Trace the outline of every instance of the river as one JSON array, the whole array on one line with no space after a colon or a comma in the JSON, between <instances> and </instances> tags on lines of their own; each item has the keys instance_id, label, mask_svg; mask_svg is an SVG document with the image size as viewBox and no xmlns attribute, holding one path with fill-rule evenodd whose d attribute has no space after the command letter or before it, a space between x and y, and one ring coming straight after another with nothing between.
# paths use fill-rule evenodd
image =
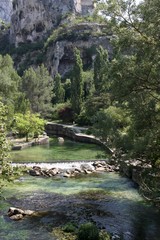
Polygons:
<instances>
[{"instance_id":1,"label":"river","mask_svg":"<svg viewBox=\"0 0 160 240\"><path fill-rule=\"evenodd\" d=\"M113 235L117 235L122 240L160 240L160 212L154 207L145 202L143 198L139 194L137 186L130 180L125 177L120 176L118 173L98 173L100 174L84 175L68 179L60 177L56 178L50 178L34 177L26 175L21 177L13 183L10 183L4 190L3 194L6 199L1 199L0 204L0 240L56 240L56 239L52 232L55 227L62 226L68 222L73 222L78 225L82 223L90 221L96 223L100 229L104 229ZM11 206L43 212L39 217L27 217L20 221L14 222L8 218L7 214L8 208Z\"/></svg>"}]
</instances>

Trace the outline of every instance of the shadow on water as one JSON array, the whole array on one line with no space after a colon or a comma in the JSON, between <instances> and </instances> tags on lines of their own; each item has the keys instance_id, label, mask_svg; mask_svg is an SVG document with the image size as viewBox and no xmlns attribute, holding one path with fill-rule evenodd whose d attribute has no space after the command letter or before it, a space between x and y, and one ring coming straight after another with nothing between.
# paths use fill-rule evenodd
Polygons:
<instances>
[{"instance_id":1,"label":"shadow on water","mask_svg":"<svg viewBox=\"0 0 160 240\"><path fill-rule=\"evenodd\" d=\"M35 178L28 176L22 178L17 182L6 189L7 203L5 203L1 212L1 218L0 222L1 226L0 239L7 240L11 240L10 233L13 240L48 239L55 239L51 234L52 228L65 224L70 221L80 224L87 221L95 222L99 227L105 229L110 232L122 236L123 240L160 240L160 214L151 206L147 205L140 196L134 184L129 180L114 173L106 173L70 179ZM19 222L11 222L6 215L8 206L13 206L25 209L29 209L39 211L39 215L35 217L29 217ZM19 232L22 236L17 236ZM24 233L25 238L21 238Z\"/></svg>"}]
</instances>

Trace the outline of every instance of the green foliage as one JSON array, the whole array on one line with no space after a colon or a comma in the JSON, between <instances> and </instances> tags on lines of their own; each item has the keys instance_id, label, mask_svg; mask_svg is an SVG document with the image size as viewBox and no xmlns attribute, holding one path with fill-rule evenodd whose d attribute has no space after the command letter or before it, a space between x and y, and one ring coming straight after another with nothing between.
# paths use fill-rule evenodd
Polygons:
<instances>
[{"instance_id":1,"label":"green foliage","mask_svg":"<svg viewBox=\"0 0 160 240\"><path fill-rule=\"evenodd\" d=\"M160 169L160 159L159 159L155 162L155 166Z\"/></svg>"},{"instance_id":2,"label":"green foliage","mask_svg":"<svg viewBox=\"0 0 160 240\"><path fill-rule=\"evenodd\" d=\"M22 79L22 89L25 94L27 99L29 99L30 103L31 109L34 113L39 113L42 115L41 116L45 117L49 116L52 110L52 106L51 102L53 95L53 80L50 76L48 70L43 66L45 65L42 65L35 69L32 68L32 67L25 71L23 76Z\"/></svg>"},{"instance_id":3,"label":"green foliage","mask_svg":"<svg viewBox=\"0 0 160 240\"><path fill-rule=\"evenodd\" d=\"M21 92L17 97L16 100L15 108L15 112L18 112L23 114L30 110L30 103L28 99L27 100L25 94Z\"/></svg>"},{"instance_id":4,"label":"green foliage","mask_svg":"<svg viewBox=\"0 0 160 240\"><path fill-rule=\"evenodd\" d=\"M12 48L10 51L10 54L14 54L22 56L23 55L29 52L40 50L42 50L44 45L44 43L42 42L38 42L34 43L24 43L20 45L16 48Z\"/></svg>"},{"instance_id":5,"label":"green foliage","mask_svg":"<svg viewBox=\"0 0 160 240\"><path fill-rule=\"evenodd\" d=\"M100 232L100 240L110 240L111 239L110 235L106 232L102 230Z\"/></svg>"},{"instance_id":6,"label":"green foliage","mask_svg":"<svg viewBox=\"0 0 160 240\"><path fill-rule=\"evenodd\" d=\"M56 103L60 103L64 102L64 98L65 94L63 86L61 82L61 78L60 74L57 74L54 79L54 90L55 96L53 102Z\"/></svg>"},{"instance_id":7,"label":"green foliage","mask_svg":"<svg viewBox=\"0 0 160 240\"><path fill-rule=\"evenodd\" d=\"M44 130L44 126L45 122L44 120L40 118L38 114L33 114L29 111L24 114L20 113L15 114L14 118L13 131L21 137L26 137L26 141L28 141L29 135L29 134L35 137L37 137L41 134L42 134Z\"/></svg>"},{"instance_id":8,"label":"green foliage","mask_svg":"<svg viewBox=\"0 0 160 240\"><path fill-rule=\"evenodd\" d=\"M89 223L82 224L79 229L78 231L78 235L77 239L80 240L98 240L100 239L99 235L99 231L97 227L93 223L87 222Z\"/></svg>"},{"instance_id":9,"label":"green foliage","mask_svg":"<svg viewBox=\"0 0 160 240\"><path fill-rule=\"evenodd\" d=\"M0 95L2 99L2 102L8 105L9 107L9 105L13 108L14 108L15 100L18 94L20 81L21 80L13 66L13 62L10 56L9 55L5 55L5 56L0 55Z\"/></svg>"},{"instance_id":10,"label":"green foliage","mask_svg":"<svg viewBox=\"0 0 160 240\"><path fill-rule=\"evenodd\" d=\"M71 98L71 80L70 79L66 79L64 85L63 85L65 92L65 101L66 101Z\"/></svg>"},{"instance_id":11,"label":"green foliage","mask_svg":"<svg viewBox=\"0 0 160 240\"><path fill-rule=\"evenodd\" d=\"M73 115L73 110L71 106L70 102L64 102L66 103L61 103L54 105L53 112L53 114L52 119L55 120L62 120L64 122L73 122L74 114Z\"/></svg>"},{"instance_id":12,"label":"green foliage","mask_svg":"<svg viewBox=\"0 0 160 240\"><path fill-rule=\"evenodd\" d=\"M44 45L45 48L47 48L57 41L61 41L66 40L74 42L80 40L87 41L90 37L90 36L94 37L95 36L105 36L106 34L106 32L107 26L103 26L102 30L100 31L95 30L94 27L95 19L90 16L89 16L85 18L76 18L71 20L71 21L68 25L66 24L61 25L53 31L51 35L49 36ZM87 29L86 30L86 25L89 24L90 24ZM97 19L103 19L99 16ZM91 24L89 23L93 23L93 27Z\"/></svg>"},{"instance_id":13,"label":"green foliage","mask_svg":"<svg viewBox=\"0 0 160 240\"><path fill-rule=\"evenodd\" d=\"M108 108L101 106L102 110L95 117L95 129L99 137L109 142L112 147L122 148L126 150L130 149L135 156L142 156L151 160L154 165L160 151L159 145L160 133L160 112L159 83L160 65L159 56L160 48L157 33L159 30L159 4L157 0L142 2L138 7L134 1L114 1L110 0L105 3L99 5L103 13L103 16L107 16L107 21L115 36L112 38L113 54L111 61L108 62L106 53L106 61L102 49L98 50L97 61L95 61L94 71L95 87L97 94L96 98L100 98L102 91L108 95L108 103L121 109L127 114L125 117L130 119L126 126L125 120L121 121L119 117L124 115L114 112L108 112ZM94 112L94 109L89 98L86 103L86 112ZM95 110L98 105L95 103Z\"/></svg>"},{"instance_id":14,"label":"green foliage","mask_svg":"<svg viewBox=\"0 0 160 240\"><path fill-rule=\"evenodd\" d=\"M94 64L94 83L96 92L100 93L106 89L107 82L108 70L109 67L108 54L107 50L104 50L101 46L97 49L97 53Z\"/></svg>"},{"instance_id":15,"label":"green foliage","mask_svg":"<svg viewBox=\"0 0 160 240\"><path fill-rule=\"evenodd\" d=\"M82 105L83 91L83 69L82 60L80 55L80 51L77 49L76 48L74 53L75 59L75 64L73 68L73 71L71 81L71 102L73 110L76 114L79 114L81 110Z\"/></svg>"},{"instance_id":16,"label":"green foliage","mask_svg":"<svg viewBox=\"0 0 160 240\"><path fill-rule=\"evenodd\" d=\"M63 227L63 231L69 233L73 233L71 232L75 233L77 231L77 227L74 223L70 222L68 223Z\"/></svg>"},{"instance_id":17,"label":"green foliage","mask_svg":"<svg viewBox=\"0 0 160 240\"><path fill-rule=\"evenodd\" d=\"M64 231L62 227L56 227L58 228L54 228L52 234L53 232L54 237L56 237L56 239L63 240L76 240L76 234L73 232L68 232Z\"/></svg>"},{"instance_id":18,"label":"green foliage","mask_svg":"<svg viewBox=\"0 0 160 240\"><path fill-rule=\"evenodd\" d=\"M87 126L91 125L91 119L87 116L85 111L81 111L81 112L77 117L75 120L78 125L81 126Z\"/></svg>"},{"instance_id":19,"label":"green foliage","mask_svg":"<svg viewBox=\"0 0 160 240\"><path fill-rule=\"evenodd\" d=\"M93 79L93 71L91 70L89 71L87 71L83 72L83 77L84 87L83 85L84 97L85 99L90 95L92 94L94 90Z\"/></svg>"},{"instance_id":20,"label":"green foliage","mask_svg":"<svg viewBox=\"0 0 160 240\"><path fill-rule=\"evenodd\" d=\"M98 94L91 95L87 97L87 99L85 103L85 111L88 118L92 119L92 118L96 113L104 108L105 109L109 107L111 103L110 95L107 93L101 93L100 95Z\"/></svg>"},{"instance_id":21,"label":"green foliage","mask_svg":"<svg viewBox=\"0 0 160 240\"><path fill-rule=\"evenodd\" d=\"M80 226L77 232L77 225L71 222L70 222L65 225L66 226L55 228L53 230L53 234L58 238L56 239L71 240L110 240L110 237L108 233L104 231L99 231L97 227L92 223L89 222L81 225Z\"/></svg>"},{"instance_id":22,"label":"green foliage","mask_svg":"<svg viewBox=\"0 0 160 240\"><path fill-rule=\"evenodd\" d=\"M0 101L0 194L1 192L1 188L3 187L5 179L6 181L10 181L12 177L13 173L13 171L12 166L11 166L9 161L8 160L8 155L10 148L8 140L7 142L6 133L6 129L7 113L7 109L5 105Z\"/></svg>"},{"instance_id":23,"label":"green foliage","mask_svg":"<svg viewBox=\"0 0 160 240\"><path fill-rule=\"evenodd\" d=\"M123 137L125 139L129 129L130 119L127 112L123 109L118 107L112 106L110 106L110 107L104 110L102 110L96 114L93 120L94 122L93 126L95 135L101 138L104 142L108 143L109 146L116 147L119 145L119 141L121 143L121 147L123 146L121 141L122 141Z\"/></svg>"}]
</instances>

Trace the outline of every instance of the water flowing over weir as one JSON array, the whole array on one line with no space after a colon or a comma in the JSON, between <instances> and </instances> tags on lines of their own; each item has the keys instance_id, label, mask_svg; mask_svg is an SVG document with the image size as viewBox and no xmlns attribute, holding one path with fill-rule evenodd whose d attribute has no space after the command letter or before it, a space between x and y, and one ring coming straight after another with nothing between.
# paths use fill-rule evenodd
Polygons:
<instances>
[{"instance_id":1,"label":"water flowing over weir","mask_svg":"<svg viewBox=\"0 0 160 240\"><path fill-rule=\"evenodd\" d=\"M95 223L99 228L107 231L120 239L127 240L160 240L160 214L156 209L145 202L139 194L137 187L131 180L121 176L117 173L93 173L89 175L85 174L79 175L73 178L55 177L35 177L27 175L22 176L13 183L10 183L4 190L3 194L6 199L0 199L0 240L50 240L62 240L55 238L52 232L56 227L63 226L69 222L73 222L78 225L90 221ZM25 165L37 165L48 168L55 167L65 169L73 167L77 167L83 163L92 165L93 161L68 161L60 162L53 161L47 162L50 158L50 154L45 163L42 158L40 162L28 161ZM41 213L37 216L32 216L26 217L22 220L17 222L11 221L7 215L7 212L10 206L24 209L28 209ZM23 150L19 152L23 160L13 164L22 164L26 157L32 160L32 151L35 150L37 158L39 150L41 155L45 152L43 157L47 155L48 148L54 147L51 145L48 147L40 146L30 149ZM72 146L72 152L78 152L78 146L76 142ZM18 152L15 152L15 157Z\"/></svg>"},{"instance_id":2,"label":"water flowing over weir","mask_svg":"<svg viewBox=\"0 0 160 240\"><path fill-rule=\"evenodd\" d=\"M75 168L79 168L81 165L86 163L86 162L82 161L84 162L78 161L80 162L65 162L49 163L13 163L12 165L13 167L20 166L32 167L36 166L47 169L55 168L66 169L70 169L74 167ZM93 161L88 162L88 160L87 163L90 167L92 167Z\"/></svg>"}]
</instances>

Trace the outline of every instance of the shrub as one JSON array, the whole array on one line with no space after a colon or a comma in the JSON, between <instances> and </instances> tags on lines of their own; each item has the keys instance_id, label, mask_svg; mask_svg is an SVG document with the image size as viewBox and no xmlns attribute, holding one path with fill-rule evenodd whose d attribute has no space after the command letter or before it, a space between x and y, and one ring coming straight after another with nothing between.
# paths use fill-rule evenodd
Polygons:
<instances>
[{"instance_id":1,"label":"shrub","mask_svg":"<svg viewBox=\"0 0 160 240\"><path fill-rule=\"evenodd\" d=\"M89 223L82 224L79 229L78 232L78 238L76 239L81 240L97 240L101 239L99 237L99 231L95 224L88 222Z\"/></svg>"},{"instance_id":2,"label":"shrub","mask_svg":"<svg viewBox=\"0 0 160 240\"><path fill-rule=\"evenodd\" d=\"M63 121L64 122L73 122L74 118L74 114L72 108L67 106L65 107L58 112L59 119Z\"/></svg>"},{"instance_id":3,"label":"shrub","mask_svg":"<svg viewBox=\"0 0 160 240\"><path fill-rule=\"evenodd\" d=\"M76 232L77 229L75 224L71 222L67 223L63 228L63 231L69 233Z\"/></svg>"},{"instance_id":4,"label":"shrub","mask_svg":"<svg viewBox=\"0 0 160 240\"><path fill-rule=\"evenodd\" d=\"M80 114L76 119L76 123L81 126L87 126L91 125L91 122L89 118L86 114L85 112L81 112Z\"/></svg>"},{"instance_id":5,"label":"shrub","mask_svg":"<svg viewBox=\"0 0 160 240\"><path fill-rule=\"evenodd\" d=\"M159 159L155 162L155 166L160 169L160 159Z\"/></svg>"},{"instance_id":6,"label":"shrub","mask_svg":"<svg viewBox=\"0 0 160 240\"><path fill-rule=\"evenodd\" d=\"M73 122L73 111L69 102L64 102L66 103L60 103L55 105L53 111L53 120L62 120L64 122Z\"/></svg>"}]
</instances>

